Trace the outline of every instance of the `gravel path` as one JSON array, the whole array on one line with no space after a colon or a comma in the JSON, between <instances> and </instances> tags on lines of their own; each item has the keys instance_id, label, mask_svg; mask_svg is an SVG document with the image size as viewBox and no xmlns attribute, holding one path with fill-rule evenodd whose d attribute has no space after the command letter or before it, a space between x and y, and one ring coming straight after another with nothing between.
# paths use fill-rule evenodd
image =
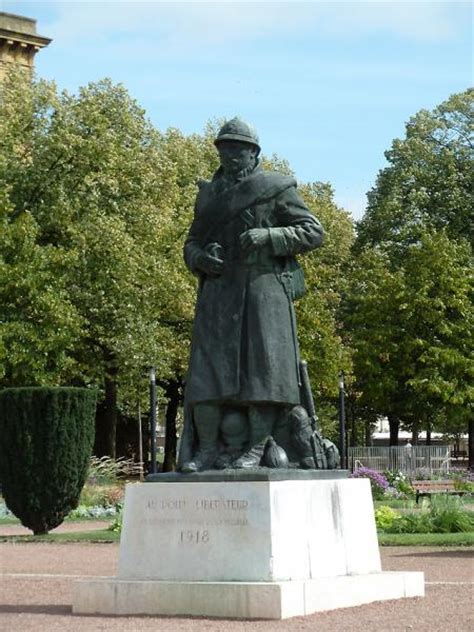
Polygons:
<instances>
[{"instance_id":1,"label":"gravel path","mask_svg":"<svg viewBox=\"0 0 474 632\"><path fill-rule=\"evenodd\" d=\"M474 630L473 596L474 574L474 549L461 548L383 547L381 551L383 570L420 570L425 571L426 597L378 603L281 621L252 621L175 617L120 617L71 615L71 585L78 577L115 575L119 546L115 544L90 544L2 543L0 547L0 567L3 575L0 590L0 630L48 632L53 630L87 632L99 631L196 632L331 632L381 632L414 630L424 632L455 630L459 632Z\"/></svg>"}]
</instances>

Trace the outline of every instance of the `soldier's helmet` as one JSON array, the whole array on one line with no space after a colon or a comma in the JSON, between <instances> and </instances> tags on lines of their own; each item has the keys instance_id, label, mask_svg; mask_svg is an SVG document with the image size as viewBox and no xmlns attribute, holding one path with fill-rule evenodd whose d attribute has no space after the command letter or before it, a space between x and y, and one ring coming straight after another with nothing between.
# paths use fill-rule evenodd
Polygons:
<instances>
[{"instance_id":1,"label":"soldier's helmet","mask_svg":"<svg viewBox=\"0 0 474 632\"><path fill-rule=\"evenodd\" d=\"M255 130L247 123L236 117L235 117L224 124L220 130L214 142L217 147L220 142L230 140L234 140L251 144L256 147L259 153L261 149L259 143L259 139Z\"/></svg>"}]
</instances>

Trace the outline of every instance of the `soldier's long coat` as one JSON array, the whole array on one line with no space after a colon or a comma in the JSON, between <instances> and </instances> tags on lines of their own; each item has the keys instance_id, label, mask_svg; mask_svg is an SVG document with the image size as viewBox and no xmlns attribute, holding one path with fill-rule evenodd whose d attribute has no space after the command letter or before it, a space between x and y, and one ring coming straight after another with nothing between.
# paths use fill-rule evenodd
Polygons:
<instances>
[{"instance_id":1,"label":"soldier's long coat","mask_svg":"<svg viewBox=\"0 0 474 632\"><path fill-rule=\"evenodd\" d=\"M310 213L297 192L295 179L278 173L266 172L258 167L250 174L226 188L220 169L211 182L201 183L195 206L195 217L184 246L184 258L189 269L201 278L197 301L190 361L185 396L187 406L203 401L236 402L268 402L297 405L300 401L298 367L298 349L292 300L291 274L287 266L293 256L314 249L322 243L323 231L317 219ZM224 270L220 277L211 279L198 270L199 255L206 246L215 242L221 245ZM269 228L270 243L259 251L244 255L240 247L239 236L250 228Z\"/></svg>"}]
</instances>

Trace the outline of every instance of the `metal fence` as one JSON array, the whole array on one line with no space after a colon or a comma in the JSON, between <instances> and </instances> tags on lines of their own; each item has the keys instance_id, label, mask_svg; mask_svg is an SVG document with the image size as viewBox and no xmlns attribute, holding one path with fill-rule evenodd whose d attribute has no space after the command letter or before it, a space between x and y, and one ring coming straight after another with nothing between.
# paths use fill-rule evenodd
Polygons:
<instances>
[{"instance_id":1,"label":"metal fence","mask_svg":"<svg viewBox=\"0 0 474 632\"><path fill-rule=\"evenodd\" d=\"M401 471L409 475L418 474L428 474L447 473L450 469L450 445L422 446L407 446L375 447L348 447L348 468L352 471L361 467L367 467L381 473L386 470Z\"/></svg>"}]
</instances>

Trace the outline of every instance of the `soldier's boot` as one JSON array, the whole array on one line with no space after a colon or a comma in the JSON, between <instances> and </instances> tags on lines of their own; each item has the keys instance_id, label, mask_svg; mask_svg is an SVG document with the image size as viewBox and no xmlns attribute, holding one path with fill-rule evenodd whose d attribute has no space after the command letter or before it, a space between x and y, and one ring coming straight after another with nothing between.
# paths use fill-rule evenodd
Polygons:
<instances>
[{"instance_id":1,"label":"soldier's boot","mask_svg":"<svg viewBox=\"0 0 474 632\"><path fill-rule=\"evenodd\" d=\"M219 427L221 420L221 411L218 405L207 403L201 403L194 406L193 416L199 445L197 451L189 462L185 463L181 468L181 473L192 473L204 470L213 469L218 455L218 439Z\"/></svg>"},{"instance_id":2,"label":"soldier's boot","mask_svg":"<svg viewBox=\"0 0 474 632\"><path fill-rule=\"evenodd\" d=\"M267 405L258 405L254 406L250 406L248 414L250 428L249 449L236 460L231 466L236 469L249 469L259 467L263 457L268 439L271 434L276 416L275 406Z\"/></svg>"}]
</instances>

